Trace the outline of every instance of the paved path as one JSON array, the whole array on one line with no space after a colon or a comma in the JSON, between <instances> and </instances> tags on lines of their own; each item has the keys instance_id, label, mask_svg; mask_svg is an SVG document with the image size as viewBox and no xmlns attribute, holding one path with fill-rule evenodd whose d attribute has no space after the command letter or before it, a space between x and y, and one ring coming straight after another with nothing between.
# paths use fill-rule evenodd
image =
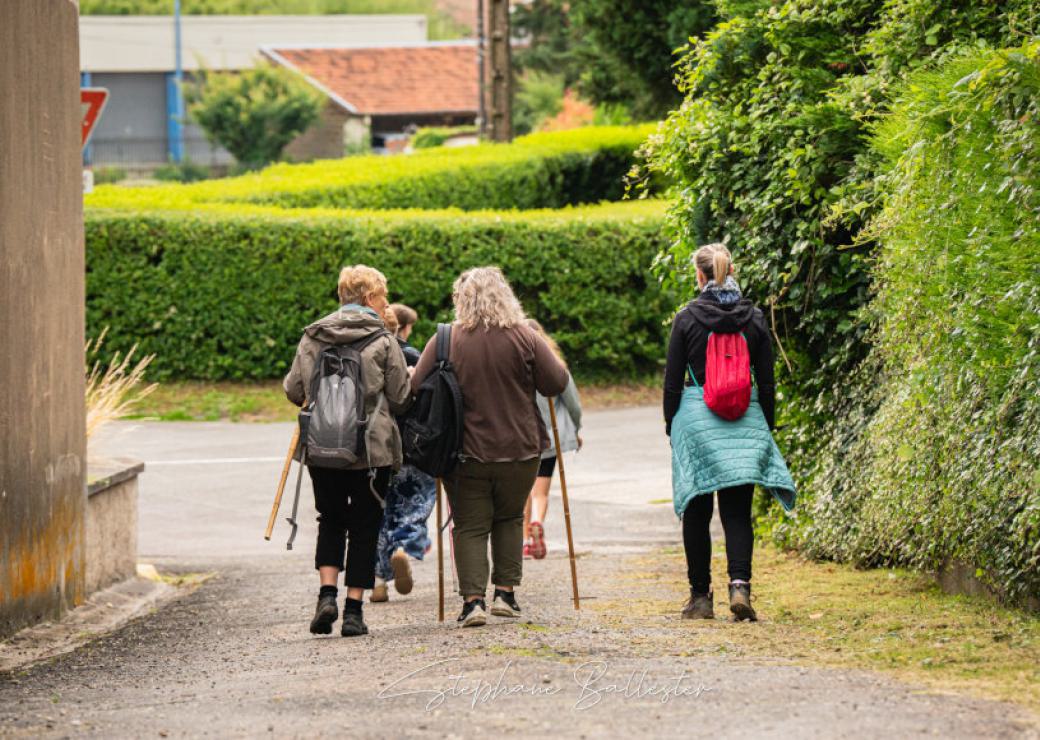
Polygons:
<instances>
[{"instance_id":1,"label":"paved path","mask_svg":"<svg viewBox=\"0 0 1040 740\"><path fill-rule=\"evenodd\" d=\"M655 409L588 413L585 451L567 461L586 609L578 616L571 608L559 500L554 498L549 521L550 558L526 564L521 600L527 615L519 624L499 622L465 632L435 621L435 559L418 565L414 594L365 608L372 634L362 639L312 638L306 631L315 591L311 557L314 531L309 489L305 489L297 549L286 553L284 519L269 544L261 536L290 429L287 425L141 423L116 425L107 441L108 449L142 458L149 464L141 483L140 558L173 572L207 571L217 574L190 595L73 653L28 670L0 676L0 734L119 737L192 736L480 736L508 735L584 737L629 736L901 737L920 734L960 737L1022 736L1031 732L1007 705L934 695L868 673L804 668L775 661L731 661L696 653L696 627L677 619L678 602L650 620L628 620L624 601L655 596L629 572L631 556L678 544L678 526L668 504L652 503L669 497L668 450Z\"/></svg>"}]
</instances>

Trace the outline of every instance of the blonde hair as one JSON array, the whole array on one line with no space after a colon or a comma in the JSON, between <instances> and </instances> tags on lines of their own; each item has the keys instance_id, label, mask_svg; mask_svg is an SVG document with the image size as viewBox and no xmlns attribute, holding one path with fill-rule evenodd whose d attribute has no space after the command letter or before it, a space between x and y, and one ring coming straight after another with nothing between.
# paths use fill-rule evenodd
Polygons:
<instances>
[{"instance_id":1,"label":"blonde hair","mask_svg":"<svg viewBox=\"0 0 1040 740\"><path fill-rule=\"evenodd\" d=\"M536 319L528 319L528 323L543 339L560 362L566 367L566 361L561 349L556 341L547 333L542 325Z\"/></svg>"},{"instance_id":2,"label":"blonde hair","mask_svg":"<svg viewBox=\"0 0 1040 740\"><path fill-rule=\"evenodd\" d=\"M341 270L338 281L338 294L341 304L361 304L366 297L374 293L387 293L387 281L385 275L380 271L362 264L345 267Z\"/></svg>"},{"instance_id":3,"label":"blonde hair","mask_svg":"<svg viewBox=\"0 0 1040 740\"><path fill-rule=\"evenodd\" d=\"M393 311L391 306L388 306L384 312L382 317L387 330L396 336L398 334L400 326L396 313Z\"/></svg>"},{"instance_id":4,"label":"blonde hair","mask_svg":"<svg viewBox=\"0 0 1040 740\"><path fill-rule=\"evenodd\" d=\"M475 268L463 272L455 282L453 288L453 298L456 322L462 327L472 329L479 327L511 328L522 324L526 319L523 309L502 272L498 267L488 266Z\"/></svg>"},{"instance_id":5,"label":"blonde hair","mask_svg":"<svg viewBox=\"0 0 1040 740\"><path fill-rule=\"evenodd\" d=\"M394 313L399 330L415 324L418 319L417 312L409 306L402 304L396 303L389 306L390 310Z\"/></svg>"},{"instance_id":6,"label":"blonde hair","mask_svg":"<svg viewBox=\"0 0 1040 740\"><path fill-rule=\"evenodd\" d=\"M709 281L714 280L717 286L721 287L732 268L732 257L726 246L722 243L712 243L700 247L694 255L694 261L697 269L701 270Z\"/></svg>"}]
</instances>

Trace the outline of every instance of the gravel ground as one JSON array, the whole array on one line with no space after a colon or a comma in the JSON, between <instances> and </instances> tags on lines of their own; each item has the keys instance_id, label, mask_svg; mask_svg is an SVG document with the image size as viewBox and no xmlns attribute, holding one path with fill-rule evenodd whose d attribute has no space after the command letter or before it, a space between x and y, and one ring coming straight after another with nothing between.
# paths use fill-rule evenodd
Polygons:
<instances>
[{"instance_id":1,"label":"gravel ground","mask_svg":"<svg viewBox=\"0 0 1040 740\"><path fill-rule=\"evenodd\" d=\"M525 564L525 584L519 595L526 615L516 623L494 618L485 628L461 630L453 626L458 597L449 596L447 623L436 622L436 560L417 564L414 593L364 608L372 634L362 638L313 637L306 631L316 592L311 557L313 529L308 508L296 551L287 554L279 543L253 549L266 512L253 511L240 529L229 513L222 540L218 524L207 519L205 502L232 511L235 498L260 498L246 472L220 490L195 491L188 466L154 465L142 483L142 551L166 573L212 572L215 576L173 603L69 654L28 669L0 675L0 735L137 737L218 736L453 736L542 734L565 737L661 736L896 737L923 734L957 737L1037 736L1019 709L1002 704L934 694L866 672L814 669L771 660L742 661L690 653L697 643L697 625L678 620L679 606L648 621L602 605L617 604L619 581L624 580L629 604L651 594L632 575L636 556L678 541L678 529L668 507L647 504L668 489L645 490L650 475L619 475L618 449L607 443L622 425L638 440L641 426L656 430L656 413L627 411L588 415L589 448L571 468L583 611L574 612L557 500L550 516L550 557ZM171 461L203 452L178 449L176 425L134 426L130 435L139 455L152 462L157 448ZM650 450L626 449L629 472L660 467L660 444ZM221 425L185 427L184 438L232 433ZM235 439L264 459L274 455L246 433L235 431ZM232 441L203 447L214 457L235 455ZM171 537L195 520L200 538ZM250 465L259 481L269 481L269 463ZM271 445L287 436L284 427L271 427ZM170 501L180 496L180 514Z\"/></svg>"}]
</instances>

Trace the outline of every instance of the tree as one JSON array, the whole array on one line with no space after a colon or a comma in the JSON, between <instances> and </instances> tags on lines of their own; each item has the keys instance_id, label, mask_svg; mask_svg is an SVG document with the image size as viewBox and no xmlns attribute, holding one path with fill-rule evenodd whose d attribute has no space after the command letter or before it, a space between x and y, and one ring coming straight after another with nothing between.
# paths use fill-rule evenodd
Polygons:
<instances>
[{"instance_id":1,"label":"tree","mask_svg":"<svg viewBox=\"0 0 1040 740\"><path fill-rule=\"evenodd\" d=\"M324 96L295 73L279 67L260 65L253 69L238 73L203 72L197 82L188 84L185 91L191 117L202 127L210 141L227 149L239 163L251 168L257 168L279 159L285 146L316 121L325 102Z\"/></svg>"},{"instance_id":2,"label":"tree","mask_svg":"<svg viewBox=\"0 0 1040 740\"><path fill-rule=\"evenodd\" d=\"M661 118L682 100L674 81L675 50L687 44L691 37L701 37L716 21L715 4L706 0L535 0L527 6L519 6L514 12L514 29L529 42L526 48L518 49L516 57L518 69L561 75L568 87L576 85L582 96L598 104L623 105L638 118Z\"/></svg>"}]
</instances>

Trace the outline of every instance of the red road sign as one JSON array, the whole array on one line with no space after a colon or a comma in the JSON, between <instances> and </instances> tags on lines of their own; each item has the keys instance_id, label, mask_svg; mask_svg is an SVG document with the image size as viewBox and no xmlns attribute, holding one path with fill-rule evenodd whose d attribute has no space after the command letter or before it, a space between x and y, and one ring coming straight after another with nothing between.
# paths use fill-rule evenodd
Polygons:
<instances>
[{"instance_id":1,"label":"red road sign","mask_svg":"<svg viewBox=\"0 0 1040 740\"><path fill-rule=\"evenodd\" d=\"M107 101L109 93L106 88L81 88L82 146L85 147Z\"/></svg>"}]
</instances>

